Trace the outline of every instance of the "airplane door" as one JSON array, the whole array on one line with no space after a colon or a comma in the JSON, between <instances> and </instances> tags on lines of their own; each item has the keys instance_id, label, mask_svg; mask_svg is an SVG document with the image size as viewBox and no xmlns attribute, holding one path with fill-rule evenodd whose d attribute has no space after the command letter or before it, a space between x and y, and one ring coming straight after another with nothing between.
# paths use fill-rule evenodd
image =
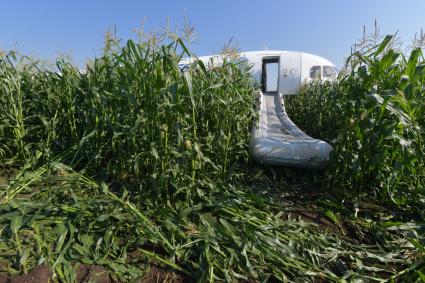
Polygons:
<instances>
[{"instance_id":1,"label":"airplane door","mask_svg":"<svg viewBox=\"0 0 425 283\"><path fill-rule=\"evenodd\" d=\"M298 91L300 87L301 83L301 52L291 52L280 55L279 66L279 80L278 91L284 95L295 95Z\"/></svg>"}]
</instances>

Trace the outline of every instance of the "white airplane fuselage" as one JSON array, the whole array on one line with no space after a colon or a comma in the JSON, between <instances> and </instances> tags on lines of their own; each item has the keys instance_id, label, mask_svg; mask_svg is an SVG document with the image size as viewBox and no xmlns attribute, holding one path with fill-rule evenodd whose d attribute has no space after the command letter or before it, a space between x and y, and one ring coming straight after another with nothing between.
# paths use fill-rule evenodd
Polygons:
<instances>
[{"instance_id":1,"label":"white airplane fuselage","mask_svg":"<svg viewBox=\"0 0 425 283\"><path fill-rule=\"evenodd\" d=\"M262 51L241 52L238 60L245 61L251 66L250 70L255 80L262 88L263 92L271 92L275 91L287 95L295 95L299 89L303 84L308 83L314 80L327 80L337 76L338 70L332 62L322 57L304 52L290 51L273 51L268 50ZM214 55L212 56L203 56L198 58L207 66L219 64L223 61L223 55ZM195 60L192 58L182 59L181 65L183 66L191 63Z\"/></svg>"}]
</instances>

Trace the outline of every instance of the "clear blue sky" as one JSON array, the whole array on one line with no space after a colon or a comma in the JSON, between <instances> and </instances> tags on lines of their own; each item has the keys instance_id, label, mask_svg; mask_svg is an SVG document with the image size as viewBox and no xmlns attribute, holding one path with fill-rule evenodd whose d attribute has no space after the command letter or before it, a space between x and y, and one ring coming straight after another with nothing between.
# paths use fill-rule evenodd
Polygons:
<instances>
[{"instance_id":1,"label":"clear blue sky","mask_svg":"<svg viewBox=\"0 0 425 283\"><path fill-rule=\"evenodd\" d=\"M2 2L0 22L0 49L7 50L15 48L26 54L53 61L58 54L71 54L77 64L82 65L86 60L98 54L103 44L103 36L107 30L116 27L118 37L124 39L135 37L134 29L139 28L145 17L145 31L165 25L168 18L172 26L183 26L184 14L188 17L197 32L197 43L190 47L198 56L216 53L231 38L237 41L242 50L282 49L310 52L328 58L340 67L344 58L349 54L351 45L361 36L363 25L372 31L375 18L380 25L382 33L393 33L398 30L403 40L408 43L420 29L425 27L425 0L320 0L261 0L223 0L205 1L197 0L163 1L159 0L141 1L84 0L62 1L44 0L32 1L11 0Z\"/></svg>"}]
</instances>

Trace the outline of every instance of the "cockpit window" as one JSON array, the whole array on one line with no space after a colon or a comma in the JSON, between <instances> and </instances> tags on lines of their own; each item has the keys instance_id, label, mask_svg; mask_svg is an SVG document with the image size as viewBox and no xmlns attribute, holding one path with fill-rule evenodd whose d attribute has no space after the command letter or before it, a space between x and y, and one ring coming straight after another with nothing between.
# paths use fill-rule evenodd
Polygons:
<instances>
[{"instance_id":1,"label":"cockpit window","mask_svg":"<svg viewBox=\"0 0 425 283\"><path fill-rule=\"evenodd\" d=\"M323 66L323 77L332 77L337 75L336 71L330 66Z\"/></svg>"},{"instance_id":2,"label":"cockpit window","mask_svg":"<svg viewBox=\"0 0 425 283\"><path fill-rule=\"evenodd\" d=\"M310 78L319 78L320 80L321 76L321 66L313 66L310 70Z\"/></svg>"}]
</instances>

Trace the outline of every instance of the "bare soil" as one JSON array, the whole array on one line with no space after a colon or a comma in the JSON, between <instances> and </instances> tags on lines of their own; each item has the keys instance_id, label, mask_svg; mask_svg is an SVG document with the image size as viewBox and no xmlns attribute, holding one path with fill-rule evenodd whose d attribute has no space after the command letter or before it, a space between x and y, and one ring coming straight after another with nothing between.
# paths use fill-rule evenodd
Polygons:
<instances>
[{"instance_id":1,"label":"bare soil","mask_svg":"<svg viewBox=\"0 0 425 283\"><path fill-rule=\"evenodd\" d=\"M45 283L54 282L52 277L52 273L48 267L42 266L37 266L27 274L17 276L9 277L4 276L0 275L0 283ZM76 273L76 282L79 283L91 282L98 283L109 283L113 282L110 278L107 272L103 267L95 265L80 265Z\"/></svg>"},{"instance_id":2,"label":"bare soil","mask_svg":"<svg viewBox=\"0 0 425 283\"><path fill-rule=\"evenodd\" d=\"M175 283L190 282L190 280L184 278L178 274L175 273L155 266L154 266L152 267L151 267L147 274L141 278L138 282L141 283L149 283L166 282Z\"/></svg>"},{"instance_id":3,"label":"bare soil","mask_svg":"<svg viewBox=\"0 0 425 283\"><path fill-rule=\"evenodd\" d=\"M48 268L40 265L35 267L32 271L27 274L22 275L13 277L7 277L0 275L0 283L29 283L38 282L42 283L47 282L52 282L52 277L51 279L52 274Z\"/></svg>"}]
</instances>

